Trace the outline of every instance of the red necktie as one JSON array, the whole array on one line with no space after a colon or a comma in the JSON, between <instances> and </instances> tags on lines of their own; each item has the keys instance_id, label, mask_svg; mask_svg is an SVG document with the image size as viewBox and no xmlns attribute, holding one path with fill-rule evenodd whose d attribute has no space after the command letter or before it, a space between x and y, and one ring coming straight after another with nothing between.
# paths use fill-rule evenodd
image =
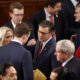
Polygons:
<instances>
[{"instance_id":1,"label":"red necktie","mask_svg":"<svg viewBox=\"0 0 80 80\"><path fill-rule=\"evenodd\" d=\"M50 16L50 22L54 23L54 16Z\"/></svg>"},{"instance_id":2,"label":"red necktie","mask_svg":"<svg viewBox=\"0 0 80 80\"><path fill-rule=\"evenodd\" d=\"M39 41L39 46L37 52L38 55L40 55L43 44L40 42Z\"/></svg>"}]
</instances>

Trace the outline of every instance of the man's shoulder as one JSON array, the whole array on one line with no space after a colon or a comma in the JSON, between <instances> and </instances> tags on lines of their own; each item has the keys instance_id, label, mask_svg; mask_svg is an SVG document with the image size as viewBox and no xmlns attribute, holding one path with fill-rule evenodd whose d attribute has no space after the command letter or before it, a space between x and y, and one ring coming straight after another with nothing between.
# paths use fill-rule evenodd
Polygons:
<instances>
[{"instance_id":1,"label":"man's shoulder","mask_svg":"<svg viewBox=\"0 0 80 80\"><path fill-rule=\"evenodd\" d=\"M3 25L8 26L12 25L11 21L9 21L7 22Z\"/></svg>"}]
</instances>

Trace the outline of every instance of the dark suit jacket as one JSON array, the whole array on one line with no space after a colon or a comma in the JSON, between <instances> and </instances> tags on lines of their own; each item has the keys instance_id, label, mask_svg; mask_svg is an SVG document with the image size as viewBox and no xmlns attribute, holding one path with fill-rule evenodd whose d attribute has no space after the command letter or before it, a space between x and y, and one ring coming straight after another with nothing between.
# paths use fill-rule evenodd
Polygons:
<instances>
[{"instance_id":1,"label":"dark suit jacket","mask_svg":"<svg viewBox=\"0 0 80 80\"><path fill-rule=\"evenodd\" d=\"M36 40L39 38L37 36L38 26L41 21L46 19L45 13L43 8L42 10L39 11L32 15L30 19L27 21L29 22L33 25L34 29L34 32Z\"/></svg>"},{"instance_id":2,"label":"dark suit jacket","mask_svg":"<svg viewBox=\"0 0 80 80\"><path fill-rule=\"evenodd\" d=\"M28 21L28 22L32 23L32 24L34 28L34 32L36 40L38 39L37 35L39 23L43 20L46 20L46 15L44 9L44 8L40 10L34 14L32 16ZM60 21L58 21L58 17L57 17L54 15L55 29L57 25L58 26L61 25L57 23L59 22L60 24Z\"/></svg>"},{"instance_id":3,"label":"dark suit jacket","mask_svg":"<svg viewBox=\"0 0 80 80\"><path fill-rule=\"evenodd\" d=\"M33 73L32 60L31 53L29 51L22 47L22 45L21 45L17 42L11 42L11 43L5 46L1 47L0 48L0 63L3 63L7 61L8 62L12 63L15 68L16 68L18 75L18 80L33 80Z\"/></svg>"},{"instance_id":4,"label":"dark suit jacket","mask_svg":"<svg viewBox=\"0 0 80 80\"><path fill-rule=\"evenodd\" d=\"M27 46L28 41L32 39L36 39L35 38L34 34L33 29L28 40L24 45L24 47L30 51L33 57L34 51L34 49L35 45L31 46ZM5 26L9 27L10 28L14 31L14 28L11 21L10 21L6 23Z\"/></svg>"},{"instance_id":5,"label":"dark suit jacket","mask_svg":"<svg viewBox=\"0 0 80 80\"><path fill-rule=\"evenodd\" d=\"M39 69L47 76L48 80L49 80L50 73L52 69L58 66L58 63L56 59L55 52L55 42L56 44L55 40L51 39L45 46L39 56L37 52L36 54L36 52L39 46L39 42L37 42L35 50L34 63L34 69L37 68Z\"/></svg>"},{"instance_id":6,"label":"dark suit jacket","mask_svg":"<svg viewBox=\"0 0 80 80\"><path fill-rule=\"evenodd\" d=\"M11 22L11 21L8 22L4 25L10 28L14 31L14 28Z\"/></svg>"},{"instance_id":7,"label":"dark suit jacket","mask_svg":"<svg viewBox=\"0 0 80 80\"><path fill-rule=\"evenodd\" d=\"M80 27L77 22L75 22L74 11L75 11L75 8L72 2L71 2L71 0L66 0L64 2L62 2L62 9L61 9L61 14L62 14L62 16L60 20L63 20L62 25L61 25L57 28L59 32L60 31L60 33L58 32L59 36L61 36L60 39L57 40L65 39L66 38L66 39L70 39L71 35L76 34L80 28ZM60 31L61 30L61 31ZM63 35L62 35L63 34Z\"/></svg>"},{"instance_id":8,"label":"dark suit jacket","mask_svg":"<svg viewBox=\"0 0 80 80\"><path fill-rule=\"evenodd\" d=\"M75 73L75 74L79 80L80 80L80 60L76 58L72 58L64 67L68 68L69 71Z\"/></svg>"}]
</instances>

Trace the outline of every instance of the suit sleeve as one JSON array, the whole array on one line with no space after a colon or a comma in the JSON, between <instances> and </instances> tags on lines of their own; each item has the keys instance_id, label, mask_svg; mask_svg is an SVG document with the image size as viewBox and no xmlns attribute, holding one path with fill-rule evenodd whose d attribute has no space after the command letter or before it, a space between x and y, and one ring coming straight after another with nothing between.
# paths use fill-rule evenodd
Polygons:
<instances>
[{"instance_id":1,"label":"suit sleeve","mask_svg":"<svg viewBox=\"0 0 80 80\"><path fill-rule=\"evenodd\" d=\"M32 53L29 52L25 53L25 54L23 58L23 68L24 80L33 80L33 72L32 59L31 54Z\"/></svg>"}]
</instances>

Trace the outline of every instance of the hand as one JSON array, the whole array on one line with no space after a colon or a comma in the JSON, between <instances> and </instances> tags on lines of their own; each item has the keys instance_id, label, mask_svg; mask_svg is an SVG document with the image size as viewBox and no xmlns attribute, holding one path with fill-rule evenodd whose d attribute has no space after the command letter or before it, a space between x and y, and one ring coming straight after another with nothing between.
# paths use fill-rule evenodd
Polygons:
<instances>
[{"instance_id":1,"label":"hand","mask_svg":"<svg viewBox=\"0 0 80 80\"><path fill-rule=\"evenodd\" d=\"M34 39L32 39L28 41L27 46L32 46L36 44L36 40Z\"/></svg>"}]
</instances>

